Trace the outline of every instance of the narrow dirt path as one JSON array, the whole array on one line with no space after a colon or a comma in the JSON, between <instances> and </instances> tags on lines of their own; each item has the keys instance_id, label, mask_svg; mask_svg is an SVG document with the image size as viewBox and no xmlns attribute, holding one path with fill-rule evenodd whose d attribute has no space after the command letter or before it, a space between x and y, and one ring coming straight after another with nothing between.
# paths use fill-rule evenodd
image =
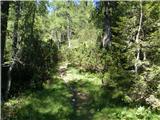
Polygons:
<instances>
[{"instance_id":1,"label":"narrow dirt path","mask_svg":"<svg viewBox=\"0 0 160 120\"><path fill-rule=\"evenodd\" d=\"M72 95L71 98L71 104L73 109L73 113L74 113L72 117L74 118L81 119L83 113L83 120L84 118L88 120L89 120L91 116L88 110L87 111L87 106L90 100L89 101L90 97L89 94L91 93L86 93L83 91L81 90L83 89L87 91L85 87L82 85L78 85L81 83L79 79L80 79L80 77L78 73L76 75L72 75L76 73L68 72L68 70L67 65L61 65L59 68L59 75L60 77L64 82L68 88Z\"/></svg>"}]
</instances>

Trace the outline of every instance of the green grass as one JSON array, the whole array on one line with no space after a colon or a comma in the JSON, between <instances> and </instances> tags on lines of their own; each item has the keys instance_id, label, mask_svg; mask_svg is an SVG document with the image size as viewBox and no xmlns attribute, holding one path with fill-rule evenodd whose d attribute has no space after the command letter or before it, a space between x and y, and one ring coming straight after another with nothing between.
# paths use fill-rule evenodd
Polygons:
<instances>
[{"instance_id":1,"label":"green grass","mask_svg":"<svg viewBox=\"0 0 160 120\"><path fill-rule=\"evenodd\" d=\"M79 73L81 72L79 70L72 67L70 67L68 71L67 69L66 76L63 78L66 79L69 81L77 81L78 82L80 80L86 82L90 82L92 84L97 85L101 85L101 80L97 75L96 73L83 72Z\"/></svg>"},{"instance_id":2,"label":"green grass","mask_svg":"<svg viewBox=\"0 0 160 120\"><path fill-rule=\"evenodd\" d=\"M12 99L5 103L5 104L2 109L3 109L4 117L7 120L11 119L12 120L51 120L56 119L58 120L67 118L72 112L72 107L70 103L70 100L71 94L66 86L63 82L62 80L56 79L55 79L53 84L50 86L44 86L46 87L42 90L37 91L33 92L27 93L25 95L18 98Z\"/></svg>"},{"instance_id":3,"label":"green grass","mask_svg":"<svg viewBox=\"0 0 160 120\"><path fill-rule=\"evenodd\" d=\"M66 70L66 75L61 78L59 75L54 75L53 79L51 84L44 84L44 88L40 90L32 91L27 91L22 95L16 98L11 99L2 106L2 115L5 120L160 120L160 115L154 113L149 109L142 107L130 108L126 106L121 106L115 105L108 100L109 99L103 96L105 91L101 85L101 79L96 74L92 74L87 72L79 72L79 70L72 67L69 67L67 71ZM70 88L73 87L76 89L76 101L77 99L76 107L74 108L71 101L72 101L73 93ZM62 78L68 80L66 85Z\"/></svg>"}]
</instances>

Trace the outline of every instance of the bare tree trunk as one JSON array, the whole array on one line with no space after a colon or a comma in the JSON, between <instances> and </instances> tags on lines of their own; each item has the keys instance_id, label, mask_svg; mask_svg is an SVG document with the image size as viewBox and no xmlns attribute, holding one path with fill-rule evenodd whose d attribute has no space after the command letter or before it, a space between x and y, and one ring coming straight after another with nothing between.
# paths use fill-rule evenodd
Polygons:
<instances>
[{"instance_id":1,"label":"bare tree trunk","mask_svg":"<svg viewBox=\"0 0 160 120\"><path fill-rule=\"evenodd\" d=\"M139 41L140 32L142 28L142 20L143 16L142 5L142 0L140 0L140 10L141 8L140 13L140 17L138 31L136 37L135 43L136 41L137 51L136 49L137 54L135 64L135 73L138 73L138 67L139 67L138 63L140 59L140 39Z\"/></svg>"},{"instance_id":2,"label":"bare tree trunk","mask_svg":"<svg viewBox=\"0 0 160 120\"><path fill-rule=\"evenodd\" d=\"M60 48L60 41L58 35L58 31L56 31L56 41L58 49Z\"/></svg>"},{"instance_id":3,"label":"bare tree trunk","mask_svg":"<svg viewBox=\"0 0 160 120\"><path fill-rule=\"evenodd\" d=\"M12 57L13 59L16 54L17 50L17 46L18 34L18 23L20 15L20 1L16 1L15 4L15 11L16 17L14 25L13 38L13 46L12 44L13 49L13 53Z\"/></svg>"},{"instance_id":4,"label":"bare tree trunk","mask_svg":"<svg viewBox=\"0 0 160 120\"><path fill-rule=\"evenodd\" d=\"M62 39L61 35L62 33L61 31L58 37L58 41L59 47L60 48L61 43Z\"/></svg>"},{"instance_id":5,"label":"bare tree trunk","mask_svg":"<svg viewBox=\"0 0 160 120\"><path fill-rule=\"evenodd\" d=\"M16 62L16 56L17 50L17 46L18 32L18 22L20 14L20 1L16 1L15 4L15 15L16 13L15 17L16 17L14 25L13 38L13 46L12 44L13 53L12 57L13 61L10 66L8 72L8 78L7 91L5 93L5 99L7 99L11 86L12 78L11 73L13 69Z\"/></svg>"},{"instance_id":6,"label":"bare tree trunk","mask_svg":"<svg viewBox=\"0 0 160 120\"><path fill-rule=\"evenodd\" d=\"M8 20L9 10L9 6L10 2L8 1L1 1L1 63L2 65L4 62L4 51L6 43L6 36L7 26ZM2 93L3 91L2 95L0 92L1 96L1 99L3 103L3 99L4 100L6 96L6 92L8 88L7 89L8 85L8 80L7 78L6 80L4 75L1 75L4 77L1 77L2 79L1 78L2 82L1 80L2 86ZM1 69L3 72L2 68L3 70L2 66L1 64L1 67ZM4 85L5 83L5 87Z\"/></svg>"},{"instance_id":7,"label":"bare tree trunk","mask_svg":"<svg viewBox=\"0 0 160 120\"><path fill-rule=\"evenodd\" d=\"M8 19L9 7L9 3L11 2L7 1L1 1L1 14L2 12L1 16L2 14L1 19L1 63L5 62L4 61L4 51L5 47L6 37L7 23Z\"/></svg>"},{"instance_id":8,"label":"bare tree trunk","mask_svg":"<svg viewBox=\"0 0 160 120\"><path fill-rule=\"evenodd\" d=\"M5 99L9 98L8 97L9 92L11 87L12 78L11 74L16 62L14 59L10 66L8 72L8 76L7 89L5 93Z\"/></svg>"},{"instance_id":9,"label":"bare tree trunk","mask_svg":"<svg viewBox=\"0 0 160 120\"><path fill-rule=\"evenodd\" d=\"M111 42L111 32L110 19L109 10L109 6L110 2L108 1L104 1L105 10L104 15L105 15L104 24L104 36L102 40L102 44L103 48L106 48L108 44L109 45Z\"/></svg>"},{"instance_id":10,"label":"bare tree trunk","mask_svg":"<svg viewBox=\"0 0 160 120\"><path fill-rule=\"evenodd\" d=\"M146 58L146 52L144 50L143 55L143 59L145 62Z\"/></svg>"}]
</instances>

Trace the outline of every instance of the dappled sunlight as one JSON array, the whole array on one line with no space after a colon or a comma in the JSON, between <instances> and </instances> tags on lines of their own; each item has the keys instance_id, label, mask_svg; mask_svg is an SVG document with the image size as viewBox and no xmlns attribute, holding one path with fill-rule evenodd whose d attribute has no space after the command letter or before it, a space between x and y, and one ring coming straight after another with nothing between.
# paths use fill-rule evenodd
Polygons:
<instances>
[{"instance_id":1,"label":"dappled sunlight","mask_svg":"<svg viewBox=\"0 0 160 120\"><path fill-rule=\"evenodd\" d=\"M3 1L1 2L2 42L1 66L2 74L2 92L1 96L2 120L160 120L160 46L160 2L138 0L140 1L109 1L93 0L89 1L77 0L69 0L63 1L57 0L15 1Z\"/></svg>"},{"instance_id":2,"label":"dappled sunlight","mask_svg":"<svg viewBox=\"0 0 160 120\"><path fill-rule=\"evenodd\" d=\"M70 103L70 97L71 95L68 90L64 83L60 82L60 83L57 82L62 80L55 80L55 84L54 84L48 88L45 88L41 90L31 93L30 97L27 100L26 97L28 96L24 96L24 97L19 99L15 99L15 101L19 102L20 101L24 101L17 104L21 107L19 108L17 108L15 117L16 116L19 119L27 120L30 116L33 119L40 119L44 120L47 119L51 119L52 117L56 119L60 119L62 117L67 117L72 111ZM9 102L10 104L10 101ZM7 106L7 103L6 104ZM12 106L13 108L13 105Z\"/></svg>"},{"instance_id":3,"label":"dappled sunlight","mask_svg":"<svg viewBox=\"0 0 160 120\"><path fill-rule=\"evenodd\" d=\"M73 75L73 79L66 83L64 80L59 78L59 75L53 77L50 84L45 82L44 88L40 90L36 90L35 92L28 92L22 96L14 99L12 99L5 103L2 109L2 112L5 112L6 120L8 118L28 120L28 119L37 120L37 119L42 120L54 120L52 119L59 120L65 119L78 120L114 120L118 120L121 118L127 119L131 118L138 119L140 114L142 114L142 118L147 118L145 119L151 118L154 116L155 120L159 119L158 115L155 114L151 115L150 111L143 108L142 113L138 113L138 109L142 108L130 108L123 106L116 105L113 100L113 103L107 94L105 89L103 85L97 84L90 79L94 78L95 74L89 73L82 73L77 69L72 67L68 67L66 71L66 76L63 78L68 77L67 74ZM93 79L96 80L101 80L99 79ZM147 116L144 115L149 115Z\"/></svg>"},{"instance_id":4,"label":"dappled sunlight","mask_svg":"<svg viewBox=\"0 0 160 120\"><path fill-rule=\"evenodd\" d=\"M92 84L97 85L101 85L102 83L101 82L101 78L99 76L98 77L96 73L84 72L80 72L80 70L73 67L70 67L69 70L66 71L65 75L62 76L62 80L63 79L68 82L73 81L77 81L78 82L80 80L86 82L90 82Z\"/></svg>"}]
</instances>

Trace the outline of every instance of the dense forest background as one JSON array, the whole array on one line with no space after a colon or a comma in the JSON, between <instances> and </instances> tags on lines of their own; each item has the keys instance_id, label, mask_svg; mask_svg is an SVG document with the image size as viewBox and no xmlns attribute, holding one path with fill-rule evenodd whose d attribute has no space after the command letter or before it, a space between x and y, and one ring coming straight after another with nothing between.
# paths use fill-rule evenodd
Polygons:
<instances>
[{"instance_id":1,"label":"dense forest background","mask_svg":"<svg viewBox=\"0 0 160 120\"><path fill-rule=\"evenodd\" d=\"M156 1L145 1L141 0L137 1L77 1L79 0L71 1L41 1L38 0L34 1L1 1L1 63L2 77L1 82L2 88L1 97L2 119L7 120L60 120L64 119L69 120L149 120L160 120L160 104L160 2Z\"/></svg>"}]
</instances>

